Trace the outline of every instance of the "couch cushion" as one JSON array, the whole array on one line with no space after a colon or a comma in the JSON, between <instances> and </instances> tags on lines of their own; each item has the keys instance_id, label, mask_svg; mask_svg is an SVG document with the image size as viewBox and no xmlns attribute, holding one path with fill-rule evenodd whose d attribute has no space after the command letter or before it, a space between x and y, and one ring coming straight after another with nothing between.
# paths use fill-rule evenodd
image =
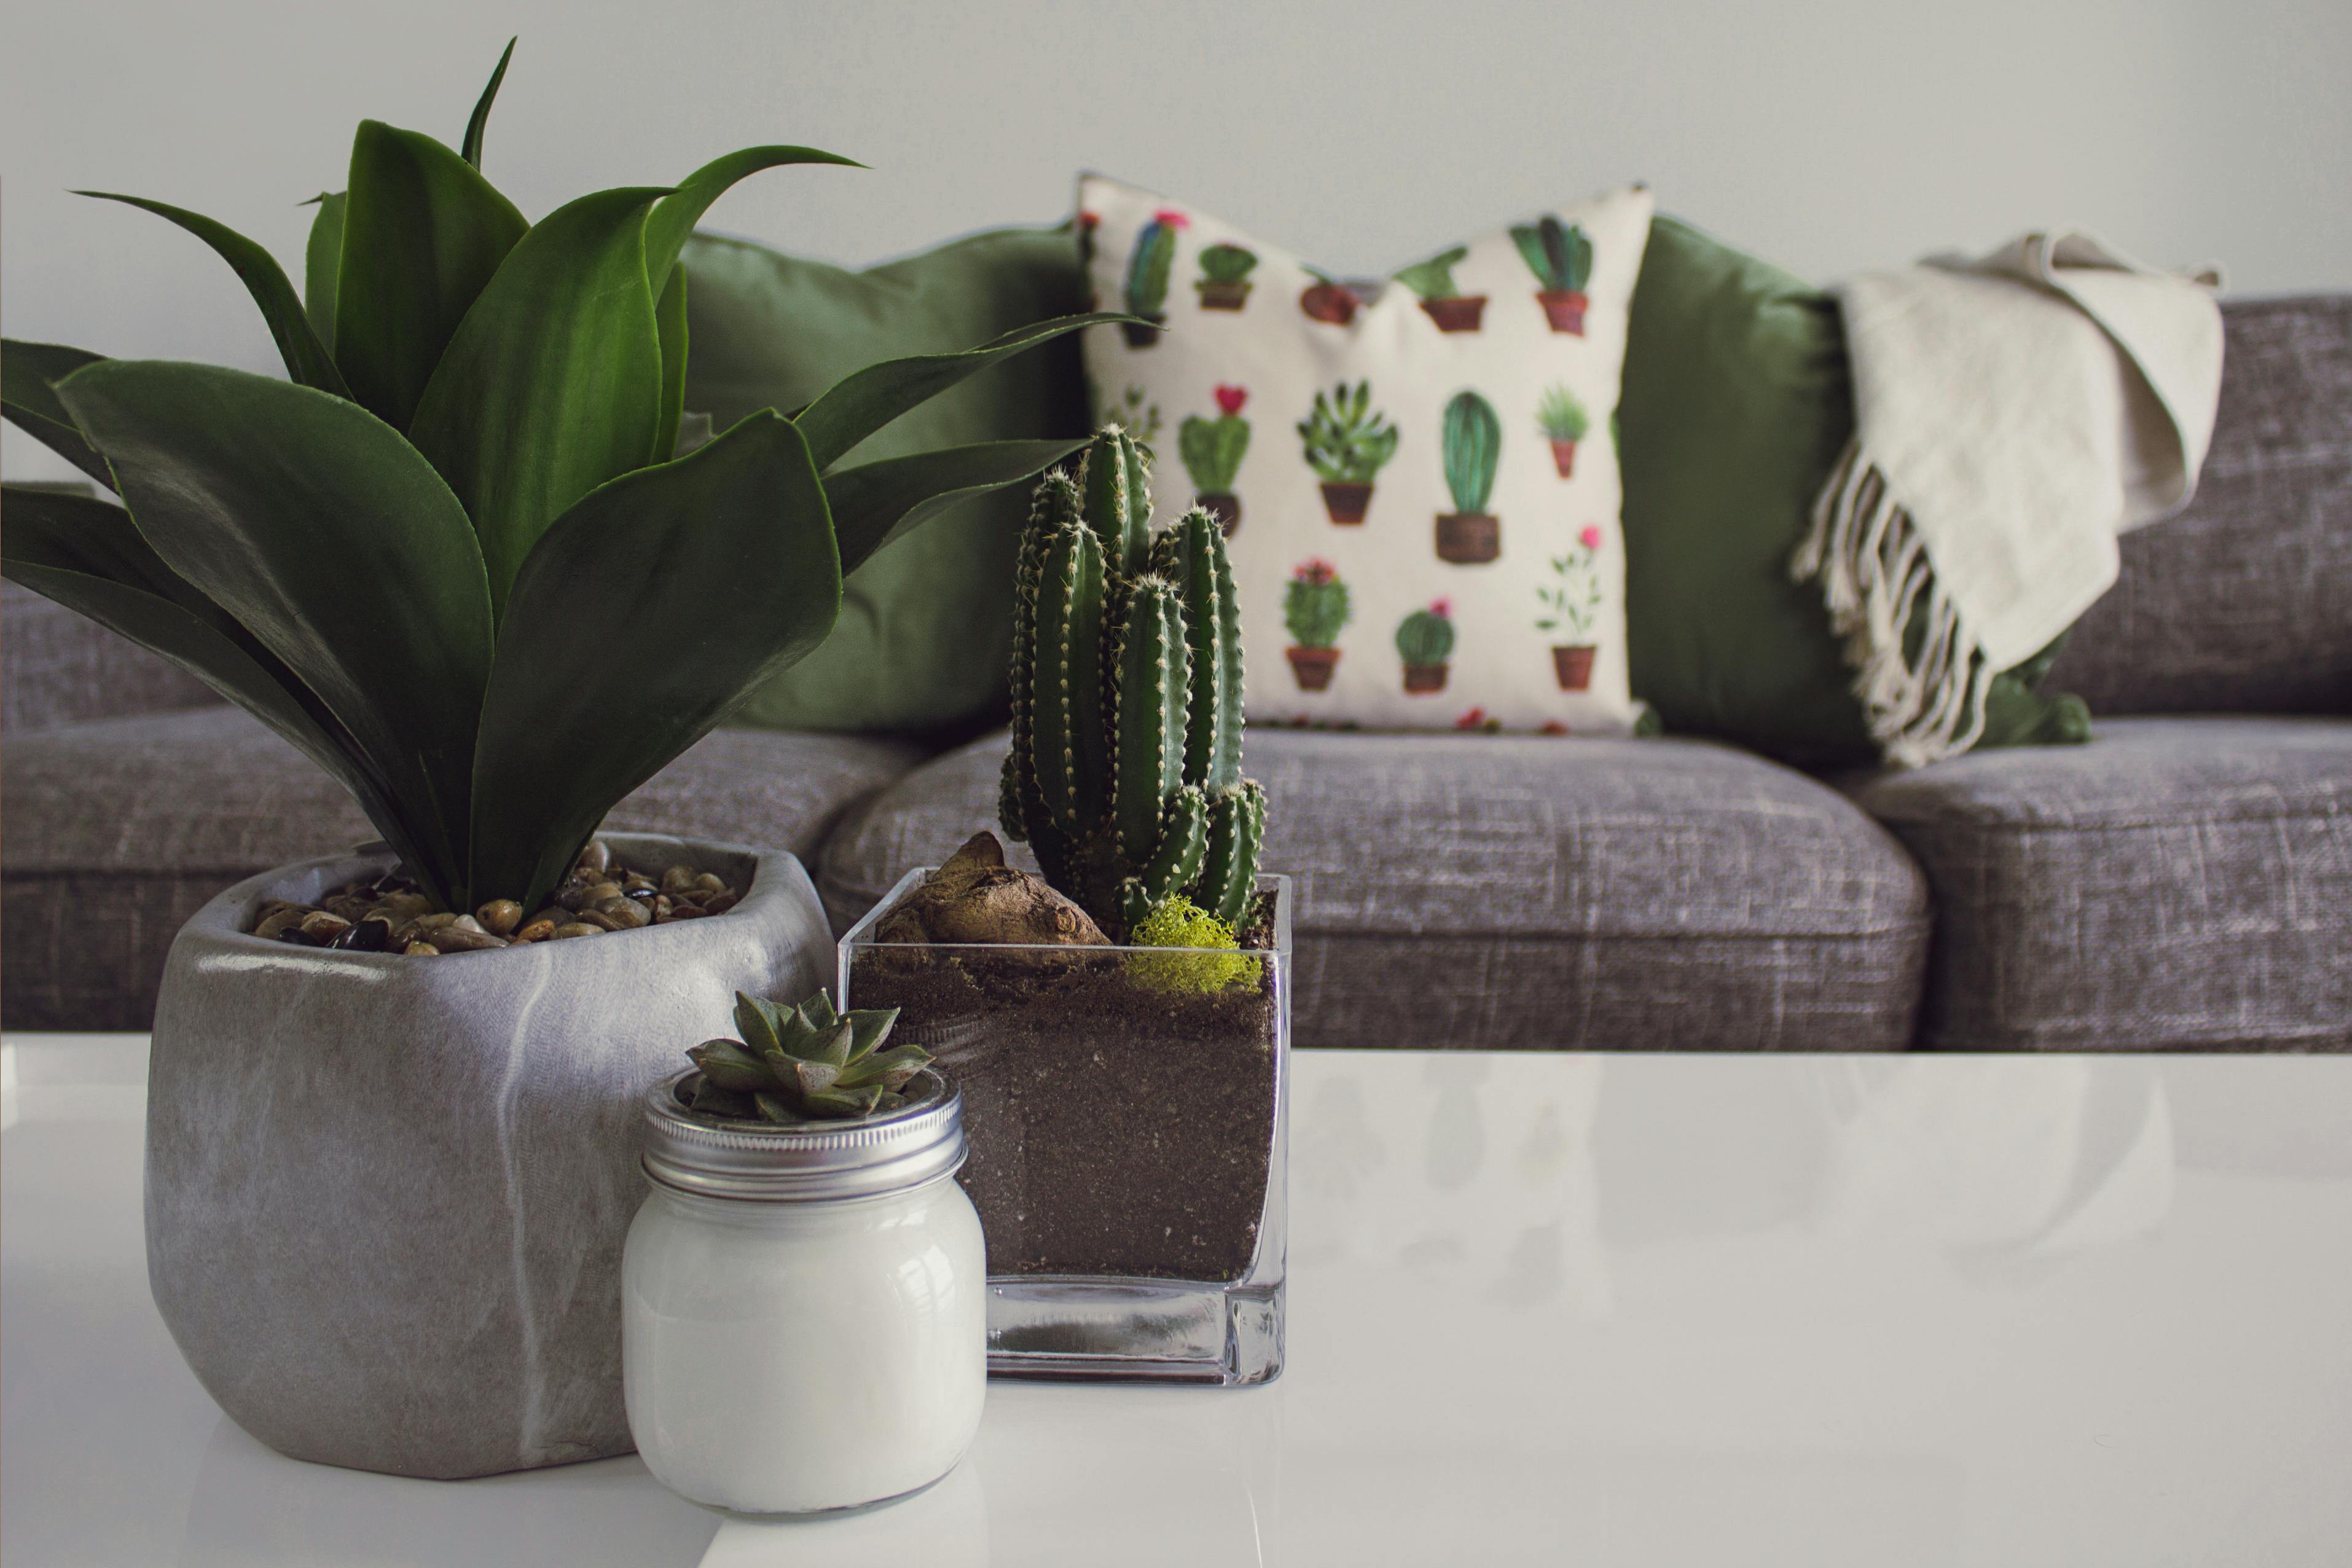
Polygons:
<instances>
[{"instance_id":1,"label":"couch cushion","mask_svg":"<svg viewBox=\"0 0 2352 1568\"><path fill-rule=\"evenodd\" d=\"M2081 620L2049 676L2053 686L2077 691L2097 713L2242 711L2352 713L2352 293L2225 304L2226 355L2217 426L2196 499L2179 516L2124 536L2119 582Z\"/></svg>"},{"instance_id":2,"label":"couch cushion","mask_svg":"<svg viewBox=\"0 0 2352 1568\"><path fill-rule=\"evenodd\" d=\"M1922 1045L1961 1049L2340 1049L2352 1047L2352 722L2314 719L2182 718L2105 721L2088 747L1967 755L1921 771L1851 781L1854 799L1895 831L1925 868L1936 895L1937 928L1921 1030Z\"/></svg>"},{"instance_id":3,"label":"couch cushion","mask_svg":"<svg viewBox=\"0 0 2352 1568\"><path fill-rule=\"evenodd\" d=\"M223 887L263 869L375 837L364 816L331 780L238 709L224 707L84 723L9 739L1 764L6 811L0 822L0 1004L9 1028L140 1029L147 1028L165 953L181 923ZM723 731L711 734L613 811L613 828L679 833L782 847L810 859L841 812L908 770L922 753L898 742L774 731Z\"/></svg>"},{"instance_id":4,"label":"couch cushion","mask_svg":"<svg viewBox=\"0 0 2352 1568\"><path fill-rule=\"evenodd\" d=\"M1300 1045L1432 1044L1472 1047L1896 1049L1908 1042L1927 931L1924 879L1892 838L1835 795L1800 774L1709 742L1394 736L1252 729L1247 765L1267 785L1273 808L1263 867L1294 878L1298 975L1294 1024ZM856 920L911 865L935 863L969 834L994 823L1001 737L950 752L887 789L845 824L828 846L819 885L838 929Z\"/></svg>"},{"instance_id":5,"label":"couch cushion","mask_svg":"<svg viewBox=\"0 0 2352 1568\"><path fill-rule=\"evenodd\" d=\"M0 732L15 738L66 723L132 714L219 705L222 700L194 676L74 611L11 582L0 584Z\"/></svg>"}]
</instances>

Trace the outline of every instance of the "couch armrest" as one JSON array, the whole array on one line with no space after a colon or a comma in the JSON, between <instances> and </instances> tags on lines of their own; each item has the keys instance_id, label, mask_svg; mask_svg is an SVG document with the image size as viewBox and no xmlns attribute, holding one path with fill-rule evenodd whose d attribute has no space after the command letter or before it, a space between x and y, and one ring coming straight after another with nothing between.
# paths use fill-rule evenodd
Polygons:
<instances>
[{"instance_id":1,"label":"couch armrest","mask_svg":"<svg viewBox=\"0 0 2352 1568\"><path fill-rule=\"evenodd\" d=\"M0 584L0 732L22 734L83 721L217 705L222 700L208 688L176 667L78 614L12 583Z\"/></svg>"}]
</instances>

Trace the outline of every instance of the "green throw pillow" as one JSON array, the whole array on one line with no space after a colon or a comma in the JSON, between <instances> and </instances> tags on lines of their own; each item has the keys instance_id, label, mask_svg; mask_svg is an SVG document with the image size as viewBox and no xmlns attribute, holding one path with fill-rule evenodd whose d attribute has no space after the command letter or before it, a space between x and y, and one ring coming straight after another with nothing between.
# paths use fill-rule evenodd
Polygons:
<instances>
[{"instance_id":1,"label":"green throw pillow","mask_svg":"<svg viewBox=\"0 0 2352 1568\"><path fill-rule=\"evenodd\" d=\"M969 348L1026 323L1085 310L1087 284L1071 229L994 230L859 273L787 256L749 242L698 233L686 246L689 345L685 407L710 415L718 430L762 407L797 410L845 374L880 359ZM839 625L824 647L754 696L730 721L796 730L945 732L992 716L1006 682L1014 552L1027 504L1024 487L968 501L879 553L847 581ZM1087 419L1076 336L1067 336L988 370L894 422L847 455L853 464L978 441L1083 435Z\"/></svg>"},{"instance_id":2,"label":"green throw pillow","mask_svg":"<svg viewBox=\"0 0 2352 1568\"><path fill-rule=\"evenodd\" d=\"M1633 304L1620 410L1632 689L1656 708L1669 731L1720 736L1806 766L1874 763L1877 757L1818 586L1790 581L1788 563L1806 534L1813 504L1853 429L1852 390L1840 316L1830 294L1669 217L1654 219ZM2056 643L1993 680L1981 746L2084 742L2090 717L2079 699L2038 692Z\"/></svg>"}]
</instances>

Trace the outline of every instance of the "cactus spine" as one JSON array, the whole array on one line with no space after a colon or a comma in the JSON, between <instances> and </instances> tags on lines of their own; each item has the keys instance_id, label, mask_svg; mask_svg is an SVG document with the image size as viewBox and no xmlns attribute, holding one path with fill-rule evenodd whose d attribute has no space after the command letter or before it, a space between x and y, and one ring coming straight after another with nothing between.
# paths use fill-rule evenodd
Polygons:
<instances>
[{"instance_id":1,"label":"cactus spine","mask_svg":"<svg viewBox=\"0 0 2352 1568\"><path fill-rule=\"evenodd\" d=\"M1500 420L1492 405L1475 391L1458 393L1444 410L1442 436L1443 463L1446 483L1460 514L1483 514L1497 472L1501 435Z\"/></svg>"},{"instance_id":2,"label":"cactus spine","mask_svg":"<svg viewBox=\"0 0 2352 1568\"><path fill-rule=\"evenodd\" d=\"M1216 519L1194 508L1155 541L1149 534L1148 462L1134 439L1113 426L1096 437L1076 479L1057 471L1040 483L1017 565L1013 738L1000 788L1000 817L1010 837L1030 842L1048 879L1114 932L1138 925L1153 906L1179 893L1235 928L1247 923L1265 821L1265 792L1240 773L1242 649L1233 577Z\"/></svg>"}]
</instances>

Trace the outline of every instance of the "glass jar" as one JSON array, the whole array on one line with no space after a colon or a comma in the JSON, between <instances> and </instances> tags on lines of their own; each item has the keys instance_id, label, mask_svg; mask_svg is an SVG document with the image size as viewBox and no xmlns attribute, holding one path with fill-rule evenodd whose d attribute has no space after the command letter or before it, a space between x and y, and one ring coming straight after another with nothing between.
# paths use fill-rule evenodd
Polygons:
<instances>
[{"instance_id":1,"label":"glass jar","mask_svg":"<svg viewBox=\"0 0 2352 1568\"><path fill-rule=\"evenodd\" d=\"M917 1491L951 1470L973 1437L982 1411L987 1367L985 1253L979 1216L953 1175L966 1157L960 1091L943 1074L929 1069L907 1086L914 1103L882 1119L779 1127L724 1121L689 1111L675 1096L684 1073L659 1085L647 1099L643 1163L651 1187L627 1237L623 1262L624 1383L630 1427L649 1470L669 1489L694 1501L741 1513L804 1513L856 1507Z\"/></svg>"}]
</instances>

